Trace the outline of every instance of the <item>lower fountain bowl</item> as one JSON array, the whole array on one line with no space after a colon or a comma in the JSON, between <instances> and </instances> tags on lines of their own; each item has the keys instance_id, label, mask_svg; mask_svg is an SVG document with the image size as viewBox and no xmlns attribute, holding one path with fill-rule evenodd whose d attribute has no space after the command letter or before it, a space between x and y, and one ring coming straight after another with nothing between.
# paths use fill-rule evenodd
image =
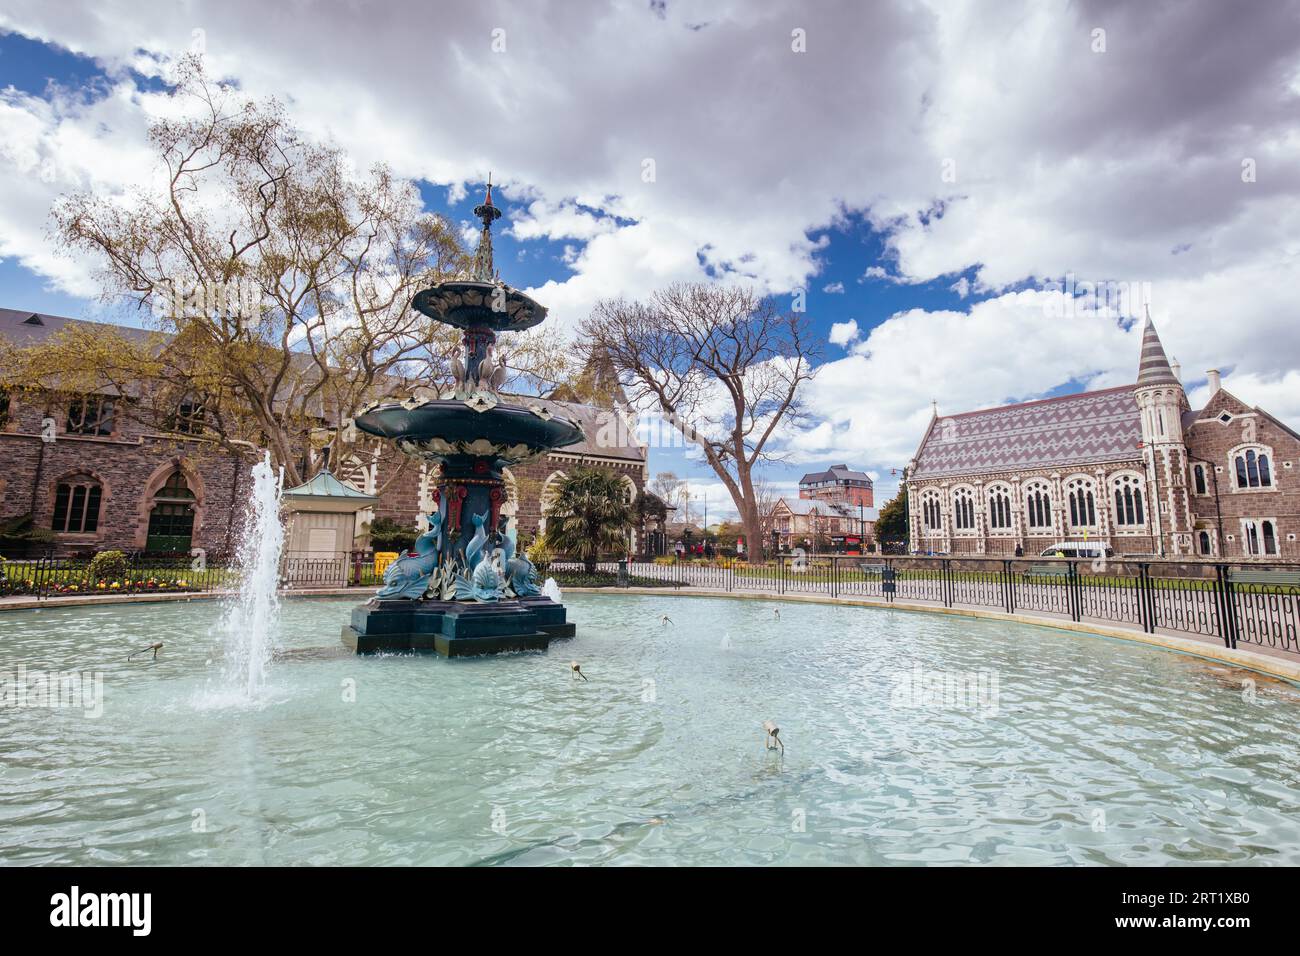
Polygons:
<instances>
[{"instance_id":1,"label":"lower fountain bowl","mask_svg":"<svg viewBox=\"0 0 1300 956\"><path fill-rule=\"evenodd\" d=\"M353 610L350 623L342 628L343 645L357 654L430 652L452 657L547 649L551 640L575 636L575 626L567 622L565 608L542 595L495 602L374 600Z\"/></svg>"}]
</instances>

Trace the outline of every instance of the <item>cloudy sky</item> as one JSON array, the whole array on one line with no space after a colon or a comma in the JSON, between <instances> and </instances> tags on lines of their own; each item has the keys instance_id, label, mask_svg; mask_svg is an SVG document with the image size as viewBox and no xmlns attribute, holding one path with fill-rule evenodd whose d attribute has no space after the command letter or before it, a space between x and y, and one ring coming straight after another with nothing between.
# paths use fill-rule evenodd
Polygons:
<instances>
[{"instance_id":1,"label":"cloudy sky","mask_svg":"<svg viewBox=\"0 0 1300 956\"><path fill-rule=\"evenodd\" d=\"M60 255L48 239L50 201L74 188L119 193L149 174L144 128L168 96L159 79L176 56L201 48L212 72L285 102L301 127L340 144L362 165L381 160L419 183L428 207L467 223L482 180L492 170L509 218L497 251L502 277L548 304L556 327L570 330L599 297L637 297L674 280L747 281L781 298L805 288L808 315L825 342L826 362L808 394L815 427L782 437L792 461L770 472L777 485L839 461L878 475L878 504L892 492L937 402L940 414L1132 381L1138 360L1137 302L1145 299L1195 403L1204 398L1205 369L1221 367L1232 391L1300 425L1300 141L1300 5L1295 2L834 2L423 3L97 2L0 1L0 305L91 317L101 313L90 263ZM671 450L652 452L651 469L688 472L719 515L725 496L706 470ZM1089 283L1136 293L1121 300L1089 298Z\"/></svg>"}]
</instances>

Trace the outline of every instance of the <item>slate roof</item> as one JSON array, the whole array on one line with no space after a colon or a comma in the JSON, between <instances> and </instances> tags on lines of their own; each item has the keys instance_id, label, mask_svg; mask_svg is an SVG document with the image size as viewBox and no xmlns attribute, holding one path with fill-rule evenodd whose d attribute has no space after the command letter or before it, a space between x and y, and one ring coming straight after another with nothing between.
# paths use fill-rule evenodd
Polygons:
<instances>
[{"instance_id":1,"label":"slate roof","mask_svg":"<svg viewBox=\"0 0 1300 956\"><path fill-rule=\"evenodd\" d=\"M853 480L866 482L868 485L872 484L871 478L865 473L851 469L845 464L832 465L827 471L805 474L800 480L800 485L816 482Z\"/></svg>"},{"instance_id":2,"label":"slate roof","mask_svg":"<svg viewBox=\"0 0 1300 956\"><path fill-rule=\"evenodd\" d=\"M557 449L557 453L632 460L643 463L646 459L646 447L638 443L636 433L621 422L616 411L612 409L533 396L503 395L505 401L526 406L537 404L577 424L583 431L584 439L576 444ZM603 445L599 442L612 438L616 440Z\"/></svg>"},{"instance_id":3,"label":"slate roof","mask_svg":"<svg viewBox=\"0 0 1300 956\"><path fill-rule=\"evenodd\" d=\"M155 340L159 333L148 329L114 324L92 322L44 313L37 313L27 310L0 308L0 337L19 347L26 347L39 344L69 326L111 331L130 339L145 343Z\"/></svg>"},{"instance_id":4,"label":"slate roof","mask_svg":"<svg viewBox=\"0 0 1300 956\"><path fill-rule=\"evenodd\" d=\"M842 517L850 517L856 519L860 516L858 506L846 503L788 497L782 497L779 501L794 515L805 516L809 515L815 506L819 515L829 515L833 512ZM878 517L878 509L871 507L863 507L860 512L863 520L875 521Z\"/></svg>"},{"instance_id":5,"label":"slate roof","mask_svg":"<svg viewBox=\"0 0 1300 956\"><path fill-rule=\"evenodd\" d=\"M1061 467L1137 459L1142 427L1132 385L1106 389L935 418L917 454L910 478L932 478L1049 467Z\"/></svg>"}]
</instances>

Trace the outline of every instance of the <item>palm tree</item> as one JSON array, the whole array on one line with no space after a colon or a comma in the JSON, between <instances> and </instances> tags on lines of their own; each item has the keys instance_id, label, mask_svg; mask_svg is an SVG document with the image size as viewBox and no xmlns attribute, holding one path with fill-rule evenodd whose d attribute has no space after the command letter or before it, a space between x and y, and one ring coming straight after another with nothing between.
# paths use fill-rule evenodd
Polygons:
<instances>
[{"instance_id":1,"label":"palm tree","mask_svg":"<svg viewBox=\"0 0 1300 956\"><path fill-rule=\"evenodd\" d=\"M609 472L589 467L580 467L560 481L546 511L545 542L550 549L581 559L586 573L594 573L599 553L623 550L626 544L626 534L633 526L635 509L629 498L627 486L619 477Z\"/></svg>"}]
</instances>

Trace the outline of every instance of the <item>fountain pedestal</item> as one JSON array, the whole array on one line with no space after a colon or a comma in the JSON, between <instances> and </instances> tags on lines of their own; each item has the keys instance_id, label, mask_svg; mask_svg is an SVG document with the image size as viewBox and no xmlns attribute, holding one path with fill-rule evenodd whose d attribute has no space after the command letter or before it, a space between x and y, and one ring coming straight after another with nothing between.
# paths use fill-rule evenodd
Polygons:
<instances>
[{"instance_id":1,"label":"fountain pedestal","mask_svg":"<svg viewBox=\"0 0 1300 956\"><path fill-rule=\"evenodd\" d=\"M343 627L342 638L344 645L358 654L433 651L448 657L477 655L530 650L546 650L551 639L574 637L575 627L566 621L565 608L544 597L490 602L376 600L353 610L350 624Z\"/></svg>"}]
</instances>

